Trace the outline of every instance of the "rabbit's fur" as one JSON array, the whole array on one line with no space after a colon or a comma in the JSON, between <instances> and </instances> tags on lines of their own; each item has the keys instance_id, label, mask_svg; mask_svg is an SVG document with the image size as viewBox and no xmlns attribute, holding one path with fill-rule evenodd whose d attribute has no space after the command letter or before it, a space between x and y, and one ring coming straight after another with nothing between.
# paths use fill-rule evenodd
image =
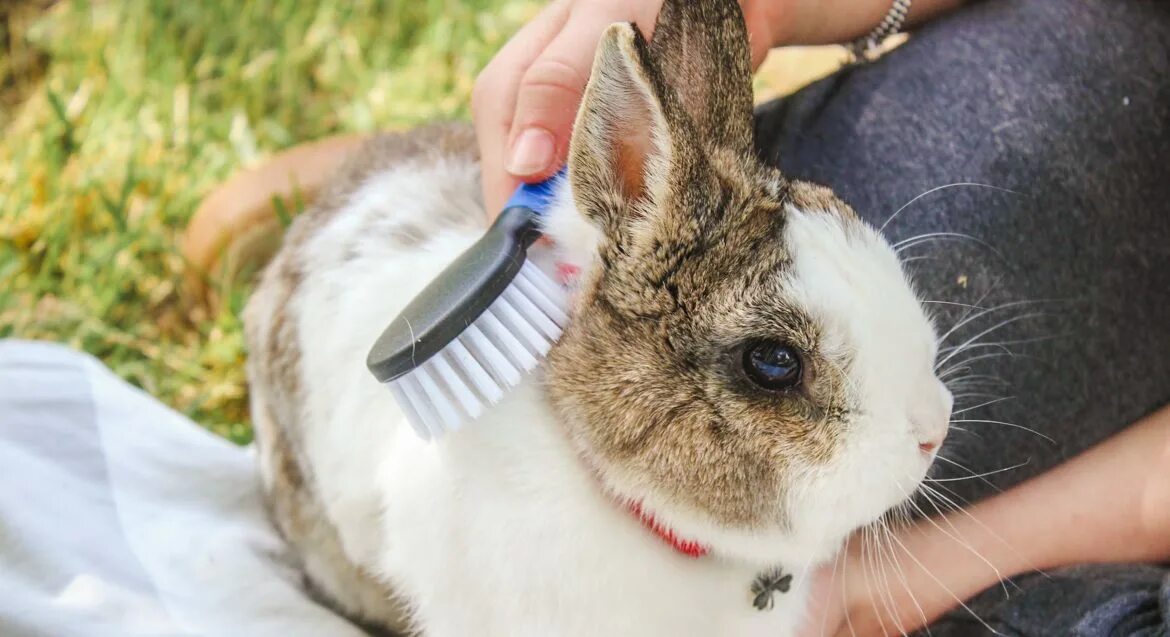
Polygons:
<instances>
[{"instance_id":1,"label":"rabbit's fur","mask_svg":"<svg viewBox=\"0 0 1170 637\"><path fill-rule=\"evenodd\" d=\"M752 155L750 66L742 18L735 0L667 0L651 45L630 25L613 25L602 39L572 139L568 179L558 183L546 230L556 243L556 260L578 271L568 327L543 366L478 421L434 443L417 439L390 394L365 369L366 352L390 319L484 229L474 136L462 126L441 126L377 138L343 170L320 200L294 224L246 310L252 401L263 476L275 521L303 560L309 582L327 599L362 622L429 635L788 635L801 616L809 569L832 556L846 535L906 499L926 473L932 458L918 444L940 441L947 425L951 398L933 373L935 335L889 244L825 188L787 180ZM744 346L761 338L787 343L800 352L805 368L798 389L763 391L742 372ZM770 610L754 608L752 584L758 574L777 568L796 577ZM676 551L627 510L635 502L663 527L710 550L697 559Z\"/></svg>"}]
</instances>

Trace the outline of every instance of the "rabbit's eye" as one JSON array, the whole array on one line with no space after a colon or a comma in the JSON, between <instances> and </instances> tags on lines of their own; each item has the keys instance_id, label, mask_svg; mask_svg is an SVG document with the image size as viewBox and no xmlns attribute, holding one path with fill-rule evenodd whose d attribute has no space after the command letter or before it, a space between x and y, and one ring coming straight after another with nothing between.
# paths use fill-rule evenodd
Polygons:
<instances>
[{"instance_id":1,"label":"rabbit's eye","mask_svg":"<svg viewBox=\"0 0 1170 637\"><path fill-rule=\"evenodd\" d=\"M781 390L794 388L801 382L802 364L799 355L792 347L780 343L766 341L752 344L745 348L743 358L743 368L749 379L761 387L771 390Z\"/></svg>"}]
</instances>

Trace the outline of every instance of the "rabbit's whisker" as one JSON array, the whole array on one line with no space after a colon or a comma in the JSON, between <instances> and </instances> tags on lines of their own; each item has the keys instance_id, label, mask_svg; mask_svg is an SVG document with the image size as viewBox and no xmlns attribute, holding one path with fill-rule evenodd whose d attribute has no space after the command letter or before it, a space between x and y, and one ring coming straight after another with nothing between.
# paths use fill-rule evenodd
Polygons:
<instances>
[{"instance_id":1,"label":"rabbit's whisker","mask_svg":"<svg viewBox=\"0 0 1170 637\"><path fill-rule=\"evenodd\" d=\"M970 476L978 478L982 482L998 492L1002 492L1002 489L982 476L979 476L975 471L953 459L947 458L939 454L936 458L967 472ZM924 488L926 487L925 483L920 487Z\"/></svg>"},{"instance_id":2,"label":"rabbit's whisker","mask_svg":"<svg viewBox=\"0 0 1170 637\"><path fill-rule=\"evenodd\" d=\"M881 577L881 585L878 590L885 614L879 613L871 594L870 599L870 605L881 620L881 625L885 628L886 622L884 618L888 618L895 623L898 631L904 637L908 636L902 628L896 612L896 606L891 594L888 576L883 564L878 558L878 546L875 535L877 526L881 524L880 519L877 524L864 526L862 530L864 543L862 552L865 562L873 562L873 572ZM868 585L870 578L866 576Z\"/></svg>"},{"instance_id":3,"label":"rabbit's whisker","mask_svg":"<svg viewBox=\"0 0 1170 637\"><path fill-rule=\"evenodd\" d=\"M972 367L968 364L984 360L1006 357L1011 357L1013 358L1021 356L1008 352L993 352L970 357L956 362L946 369L937 373L938 378L944 379L951 374L961 371L972 371ZM971 375L965 378L994 378L987 375ZM996 382L1003 385L1009 384L1008 382L1001 379L996 378Z\"/></svg>"},{"instance_id":4,"label":"rabbit's whisker","mask_svg":"<svg viewBox=\"0 0 1170 637\"><path fill-rule=\"evenodd\" d=\"M1001 399L1007 397L1004 393L994 393L992 387L980 387L984 382L991 383L988 381L969 381L964 383L960 386L952 389L956 405L962 405L964 409L976 401L994 399ZM980 389L984 391L974 391ZM969 400L973 402L964 402Z\"/></svg>"},{"instance_id":5,"label":"rabbit's whisker","mask_svg":"<svg viewBox=\"0 0 1170 637\"><path fill-rule=\"evenodd\" d=\"M928 636L933 635L927 625L928 620L921 606L910 588L900 560L896 559L896 555L888 538L892 534L891 529L894 523L899 524L899 529L911 529L911 508L913 493L892 510L890 515L884 516L880 519L877 530L881 532L878 538L879 555L883 564L888 563L895 569L902 587L919 613L924 628ZM891 598L894 602L894 593L887 580L886 586ZM900 631L902 628L901 616L896 617Z\"/></svg>"},{"instance_id":6,"label":"rabbit's whisker","mask_svg":"<svg viewBox=\"0 0 1170 637\"><path fill-rule=\"evenodd\" d=\"M880 538L881 557L884 563L888 561L896 571L902 587L917 610L923 627L929 637L933 637L928 624L929 620L909 585L907 577L900 560L898 560L890 537L892 532L888 524L882 523L879 528L882 534Z\"/></svg>"},{"instance_id":7,"label":"rabbit's whisker","mask_svg":"<svg viewBox=\"0 0 1170 637\"><path fill-rule=\"evenodd\" d=\"M959 512L968 517L972 522L1007 549L1013 552L1014 556L1022 559L1022 555L1014 544L1009 542L963 507L956 504L953 499L944 494L939 489L945 490L952 495L956 495L953 491L944 485L939 484L937 488L924 484L922 493L928 500L932 501L932 505L938 508L939 503L945 504L949 507L949 511ZM1052 578L1046 571L1039 569L1032 569L1028 572L1035 572L1050 580Z\"/></svg>"},{"instance_id":8,"label":"rabbit's whisker","mask_svg":"<svg viewBox=\"0 0 1170 637\"><path fill-rule=\"evenodd\" d=\"M1006 319L980 332L960 345L958 349L948 354L936 363L936 368L944 364L958 354L967 346L976 342L981 338L1019 321L1035 318L1044 317L1045 313L1030 313L1020 315Z\"/></svg>"},{"instance_id":9,"label":"rabbit's whisker","mask_svg":"<svg viewBox=\"0 0 1170 637\"><path fill-rule=\"evenodd\" d=\"M834 586L836 578L841 571L839 565L841 561L842 554L847 549L848 543L847 538L845 548L838 552L834 557L833 566L830 575L829 587L830 589ZM822 605L822 617L817 634L823 636L825 632L829 611L829 604L826 603ZM840 579L844 580L844 576Z\"/></svg>"},{"instance_id":10,"label":"rabbit's whisker","mask_svg":"<svg viewBox=\"0 0 1170 637\"><path fill-rule=\"evenodd\" d=\"M1040 360L1032 355L1013 351L1007 348L1006 345L1025 344L1053 340L1067 335L1066 333L1050 335L1018 340L970 344L960 349L953 349L952 354L957 355L979 349L995 348L999 351L977 356L971 356L958 361L939 373L940 378L950 374L957 370L969 369L968 364L976 361L1005 356L1016 358L1035 360ZM945 362L940 360L936 365L936 370Z\"/></svg>"},{"instance_id":11,"label":"rabbit's whisker","mask_svg":"<svg viewBox=\"0 0 1170 637\"><path fill-rule=\"evenodd\" d=\"M1023 300L1009 302L994 306L971 313L962 318L945 333L937 339L938 343L944 343L952 335L963 327L980 318L1004 310L1027 305L1042 303L1044 301L1034 300Z\"/></svg>"},{"instance_id":12,"label":"rabbit's whisker","mask_svg":"<svg viewBox=\"0 0 1170 637\"><path fill-rule=\"evenodd\" d=\"M987 308L982 305L990 296L1000 286L1004 279L1003 274L995 279L987 289L973 302L972 307L965 310L956 323L960 323L964 321L977 311L995 310L993 308ZM945 336L939 340L940 345L945 340ZM954 325L951 330L958 328L959 325Z\"/></svg>"},{"instance_id":13,"label":"rabbit's whisker","mask_svg":"<svg viewBox=\"0 0 1170 637\"><path fill-rule=\"evenodd\" d=\"M951 414L952 416L971 411L994 404L1014 399L1016 396L1006 396L1004 397L994 398L975 405L965 407L957 410L953 410Z\"/></svg>"},{"instance_id":14,"label":"rabbit's whisker","mask_svg":"<svg viewBox=\"0 0 1170 637\"><path fill-rule=\"evenodd\" d=\"M894 541L911 560L929 577L942 589L948 593L952 598L977 621L991 633L1001 637L1007 637L997 631L981 617L926 567L900 539L892 535L891 537Z\"/></svg>"},{"instance_id":15,"label":"rabbit's whisker","mask_svg":"<svg viewBox=\"0 0 1170 637\"><path fill-rule=\"evenodd\" d=\"M976 355L956 362L950 367L937 373L938 378L944 379L951 374L960 371L969 371L972 369L969 364L983 360L1005 357L1014 357L1015 354L1008 352L993 352L991 353Z\"/></svg>"},{"instance_id":16,"label":"rabbit's whisker","mask_svg":"<svg viewBox=\"0 0 1170 637\"><path fill-rule=\"evenodd\" d=\"M1010 596L1002 574L998 568L979 551L973 547L967 539L961 536L961 532L957 528L944 514L940 508L927 496L927 501L935 511L939 518L943 520L952 531L945 529L929 515L915 502L914 506L920 516L946 537L954 541L990 568L995 574L1006 596Z\"/></svg>"},{"instance_id":17,"label":"rabbit's whisker","mask_svg":"<svg viewBox=\"0 0 1170 637\"><path fill-rule=\"evenodd\" d=\"M1009 355L1013 353L1004 345L1011 341L1003 341L1001 342L994 342L976 343L963 347L959 345L950 346L939 350L939 354L948 354L957 351L964 352L984 348L997 348Z\"/></svg>"},{"instance_id":18,"label":"rabbit's whisker","mask_svg":"<svg viewBox=\"0 0 1170 637\"><path fill-rule=\"evenodd\" d=\"M843 553L843 571L848 571L849 550L849 546L852 538L847 536ZM848 592L847 577L841 577L841 591L842 599L849 599ZM857 637L856 631L851 621L850 614L846 611L845 617L850 633L852 637Z\"/></svg>"},{"instance_id":19,"label":"rabbit's whisker","mask_svg":"<svg viewBox=\"0 0 1170 637\"><path fill-rule=\"evenodd\" d=\"M965 364L965 361L960 361L951 367L940 372L936 370L936 377L937 377L950 387L950 381L945 381L946 376L955 373L967 371L972 371L970 367ZM964 379L967 377L960 377L960 379Z\"/></svg>"},{"instance_id":20,"label":"rabbit's whisker","mask_svg":"<svg viewBox=\"0 0 1170 637\"><path fill-rule=\"evenodd\" d=\"M1006 398L1010 398L1010 396L1001 396L996 393L989 393L982 391L962 391L964 392L955 393L955 405L963 404L963 400L971 398L982 400L1002 400ZM966 409L965 405L962 409Z\"/></svg>"},{"instance_id":21,"label":"rabbit's whisker","mask_svg":"<svg viewBox=\"0 0 1170 637\"><path fill-rule=\"evenodd\" d=\"M933 505L938 506L938 502L949 506L948 511L953 511L964 514L977 526L1013 553L1017 557L1023 561L1023 556L1016 547L1016 545L1006 540L979 519L964 508L955 504L955 499L954 501L937 489L942 488L952 495L956 495L948 486L940 485L936 488L923 484L924 491L921 493L929 500L939 500ZM1029 573L1037 573L1051 580L1052 576L1048 575L1047 571L1039 569L1032 569Z\"/></svg>"},{"instance_id":22,"label":"rabbit's whisker","mask_svg":"<svg viewBox=\"0 0 1170 637\"><path fill-rule=\"evenodd\" d=\"M978 347L1001 347L1005 351L1012 353L1005 347L1011 345L1020 345L1053 340L1068 334L1051 334L1049 335L1018 339L993 342L977 343L973 344L967 348L969 350ZM955 345L940 349L939 353L948 352L952 351L960 346Z\"/></svg>"},{"instance_id":23,"label":"rabbit's whisker","mask_svg":"<svg viewBox=\"0 0 1170 637\"><path fill-rule=\"evenodd\" d=\"M869 540L868 533L868 526L861 528L859 534L860 558L862 573L862 580L864 584L865 596L875 617L879 618L879 624L882 624L881 619L883 616L877 607L873 594L875 590L874 579L877 574L876 570L870 571L870 561L868 551Z\"/></svg>"},{"instance_id":24,"label":"rabbit's whisker","mask_svg":"<svg viewBox=\"0 0 1170 637\"><path fill-rule=\"evenodd\" d=\"M951 529L950 533L931 517L916 503L914 505L918 512L933 526L941 533L957 543L989 567L995 574L1006 597L1011 597L1002 573L996 566L979 551L973 547L965 537L961 537L961 533L955 525L945 516L940 508L927 496L927 501L934 509L936 513L947 525Z\"/></svg>"},{"instance_id":25,"label":"rabbit's whisker","mask_svg":"<svg viewBox=\"0 0 1170 637\"><path fill-rule=\"evenodd\" d=\"M1036 430L1023 425L1004 421L985 419L962 419L950 421L953 423L978 423L999 425L1023 430L1033 434L1045 440L1054 445L1058 444L1054 439Z\"/></svg>"},{"instance_id":26,"label":"rabbit's whisker","mask_svg":"<svg viewBox=\"0 0 1170 637\"><path fill-rule=\"evenodd\" d=\"M904 210L922 198L939 191L959 187L981 187L1003 192L1011 193L1018 195L1023 194L1016 191L992 185L975 182L955 182L932 188L916 196L899 208L879 227L878 232L882 233L889 224Z\"/></svg>"},{"instance_id":27,"label":"rabbit's whisker","mask_svg":"<svg viewBox=\"0 0 1170 637\"><path fill-rule=\"evenodd\" d=\"M986 309L980 306L958 302L938 300L925 300L920 300L920 303L927 304L934 304L956 306L971 309L981 310Z\"/></svg>"},{"instance_id":28,"label":"rabbit's whisker","mask_svg":"<svg viewBox=\"0 0 1170 637\"><path fill-rule=\"evenodd\" d=\"M936 241L953 240L963 240L970 241L987 249L1002 261L1007 261L1006 257L1000 251L990 244L976 237L962 233L948 232L936 232L916 236L893 244L895 254L899 254L904 250L920 245Z\"/></svg>"},{"instance_id":29,"label":"rabbit's whisker","mask_svg":"<svg viewBox=\"0 0 1170 637\"><path fill-rule=\"evenodd\" d=\"M961 390L965 388L973 388L979 385L993 385L997 387L1005 387L1010 384L1006 381L996 376L987 374L971 374L947 380L946 385L950 388Z\"/></svg>"},{"instance_id":30,"label":"rabbit's whisker","mask_svg":"<svg viewBox=\"0 0 1170 637\"><path fill-rule=\"evenodd\" d=\"M971 475L953 478L925 478L924 481L930 483L936 483L955 482L980 478L1005 472L1020 468L1029 464L1030 460L1007 467L997 469L981 473L975 473Z\"/></svg>"}]
</instances>

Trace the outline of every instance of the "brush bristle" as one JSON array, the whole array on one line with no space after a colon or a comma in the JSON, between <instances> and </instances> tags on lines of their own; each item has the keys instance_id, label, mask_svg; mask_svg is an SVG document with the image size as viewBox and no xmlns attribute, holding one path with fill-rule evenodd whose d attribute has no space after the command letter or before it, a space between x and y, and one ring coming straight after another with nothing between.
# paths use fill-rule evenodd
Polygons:
<instances>
[{"instance_id":1,"label":"brush bristle","mask_svg":"<svg viewBox=\"0 0 1170 637\"><path fill-rule=\"evenodd\" d=\"M567 322L565 291L533 264L527 261L504 293L454 341L425 363L388 384L418 435L425 439L434 439L480 416L486 408L497 402L544 358Z\"/></svg>"}]
</instances>

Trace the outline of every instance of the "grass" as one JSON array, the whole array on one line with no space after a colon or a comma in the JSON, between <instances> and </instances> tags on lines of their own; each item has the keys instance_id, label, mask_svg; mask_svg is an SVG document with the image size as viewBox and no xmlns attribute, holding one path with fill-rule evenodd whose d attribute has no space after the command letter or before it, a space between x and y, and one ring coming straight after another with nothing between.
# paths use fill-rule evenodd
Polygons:
<instances>
[{"instance_id":1,"label":"grass","mask_svg":"<svg viewBox=\"0 0 1170 637\"><path fill-rule=\"evenodd\" d=\"M464 117L474 76L511 33L538 9L535 2L515 0L323 0L75 1L7 4L0 38L0 185L0 336L60 341L93 354L122 376L213 431L241 443L250 440L243 369L244 351L239 315L248 289L218 290L226 301L218 315L206 316L184 304L178 289L186 267L178 251L181 232L203 195L234 172L293 144L335 133L401 128L434 118Z\"/></svg>"},{"instance_id":2,"label":"grass","mask_svg":"<svg viewBox=\"0 0 1170 637\"><path fill-rule=\"evenodd\" d=\"M540 8L538 0L56 0L0 0L0 251L0 336L52 340L92 353L115 372L216 433L243 444L250 440L240 314L249 289L215 282L222 307L214 316L183 301L179 284L187 270L178 248L182 230L203 196L237 170L256 165L277 150L334 133L403 128L434 118L465 117L474 76L508 37ZM836 65L839 51L770 57L757 84L761 96L782 92Z\"/></svg>"}]
</instances>

